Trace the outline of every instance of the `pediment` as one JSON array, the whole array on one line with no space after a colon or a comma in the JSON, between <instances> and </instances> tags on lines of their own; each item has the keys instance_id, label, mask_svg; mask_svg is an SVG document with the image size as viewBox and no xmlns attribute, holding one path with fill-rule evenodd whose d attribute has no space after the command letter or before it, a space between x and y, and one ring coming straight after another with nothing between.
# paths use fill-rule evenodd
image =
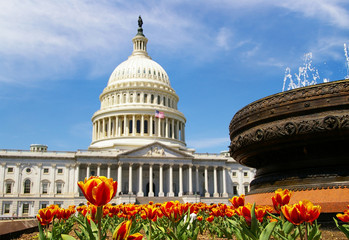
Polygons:
<instances>
[{"instance_id":1,"label":"pediment","mask_svg":"<svg viewBox=\"0 0 349 240\"><path fill-rule=\"evenodd\" d=\"M152 158L188 158L188 157L192 158L192 156L186 153L157 142L135 149L131 150L120 155L123 156L133 157Z\"/></svg>"}]
</instances>

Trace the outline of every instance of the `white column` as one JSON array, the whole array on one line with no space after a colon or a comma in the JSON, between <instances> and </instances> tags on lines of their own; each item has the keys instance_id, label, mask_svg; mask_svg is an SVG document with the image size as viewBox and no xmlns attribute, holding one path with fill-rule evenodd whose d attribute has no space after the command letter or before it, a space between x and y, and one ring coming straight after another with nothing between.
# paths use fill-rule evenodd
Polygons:
<instances>
[{"instance_id":1,"label":"white column","mask_svg":"<svg viewBox=\"0 0 349 240\"><path fill-rule=\"evenodd\" d=\"M178 195L180 198L183 194L183 167L182 169L183 165L181 163L179 166L179 190Z\"/></svg>"},{"instance_id":2,"label":"white column","mask_svg":"<svg viewBox=\"0 0 349 240\"><path fill-rule=\"evenodd\" d=\"M243 168L238 168L239 172L238 170L239 187L239 191L240 195L242 193L244 193L244 189L243 182L244 184L243 173Z\"/></svg>"},{"instance_id":3,"label":"white column","mask_svg":"<svg viewBox=\"0 0 349 240\"><path fill-rule=\"evenodd\" d=\"M36 192L34 193L39 194L40 194L41 183L42 167L42 163L38 163L40 164L37 164L38 172L38 178L37 182L38 186L37 185ZM67 175L66 173L66 177L67 176L69 175L69 171ZM69 170L69 168L67 169Z\"/></svg>"},{"instance_id":4,"label":"white column","mask_svg":"<svg viewBox=\"0 0 349 240\"><path fill-rule=\"evenodd\" d=\"M133 195L132 184L132 163L130 163L129 166L129 184L128 191L129 189L128 193L129 195Z\"/></svg>"},{"instance_id":5,"label":"white column","mask_svg":"<svg viewBox=\"0 0 349 240\"><path fill-rule=\"evenodd\" d=\"M111 126L111 117L109 117L108 120L108 130L107 128L108 132L107 134L108 138L110 137L112 133Z\"/></svg>"},{"instance_id":6,"label":"white column","mask_svg":"<svg viewBox=\"0 0 349 240\"><path fill-rule=\"evenodd\" d=\"M173 164L170 164L169 169L169 191L168 196L170 197L174 197L173 186Z\"/></svg>"},{"instance_id":7,"label":"white column","mask_svg":"<svg viewBox=\"0 0 349 240\"><path fill-rule=\"evenodd\" d=\"M142 192L143 186L143 181L142 183L143 175L142 171L143 163L140 163L139 168L139 189L137 195L139 197L143 197L144 195L143 190Z\"/></svg>"},{"instance_id":8,"label":"white column","mask_svg":"<svg viewBox=\"0 0 349 240\"><path fill-rule=\"evenodd\" d=\"M75 181L74 190L74 194L75 196L79 196L79 188L77 183L79 180L79 173L80 169L79 168L79 164L76 164L75 167L75 179L74 183Z\"/></svg>"},{"instance_id":9,"label":"white column","mask_svg":"<svg viewBox=\"0 0 349 240\"><path fill-rule=\"evenodd\" d=\"M100 176L100 171L101 163L98 163L97 166L97 176Z\"/></svg>"},{"instance_id":10,"label":"white column","mask_svg":"<svg viewBox=\"0 0 349 240\"><path fill-rule=\"evenodd\" d=\"M226 186L226 174L225 167L223 167L222 170L223 188L223 192L222 197L228 197Z\"/></svg>"},{"instance_id":11,"label":"white column","mask_svg":"<svg viewBox=\"0 0 349 240\"><path fill-rule=\"evenodd\" d=\"M103 118L103 122L102 125L103 123L102 131L103 137L104 139L106 135L105 128L105 118Z\"/></svg>"},{"instance_id":12,"label":"white column","mask_svg":"<svg viewBox=\"0 0 349 240\"><path fill-rule=\"evenodd\" d=\"M199 193L200 194L199 177L199 166L196 166L196 193Z\"/></svg>"},{"instance_id":13,"label":"white column","mask_svg":"<svg viewBox=\"0 0 349 240\"><path fill-rule=\"evenodd\" d=\"M151 137L153 134L153 117L151 114L150 117L149 126L148 126L150 130L150 133L149 131Z\"/></svg>"},{"instance_id":14,"label":"white column","mask_svg":"<svg viewBox=\"0 0 349 240\"><path fill-rule=\"evenodd\" d=\"M69 179L70 181L70 172L71 166L70 164L66 164L66 166L65 164L66 170L64 170L64 174L65 182L62 187L63 188L62 191L63 194L68 194L70 192L69 187L71 185Z\"/></svg>"},{"instance_id":15,"label":"white column","mask_svg":"<svg viewBox=\"0 0 349 240\"><path fill-rule=\"evenodd\" d=\"M2 177L0 177L0 196L4 196L2 195L4 194L6 190L4 190L5 182L5 175L6 163L4 162L3 161L0 165L0 170L1 168L0 172L2 175Z\"/></svg>"},{"instance_id":16,"label":"white column","mask_svg":"<svg viewBox=\"0 0 349 240\"><path fill-rule=\"evenodd\" d=\"M111 172L111 164L108 163L107 166L107 178L110 178Z\"/></svg>"},{"instance_id":17,"label":"white column","mask_svg":"<svg viewBox=\"0 0 349 240\"><path fill-rule=\"evenodd\" d=\"M205 197L210 197L210 194L208 188L208 168L206 165L205 168L204 172L205 178Z\"/></svg>"},{"instance_id":18,"label":"white column","mask_svg":"<svg viewBox=\"0 0 349 240\"><path fill-rule=\"evenodd\" d=\"M189 187L188 191L189 190L188 194L191 195L193 194L192 185L192 164L190 164L188 170L189 183Z\"/></svg>"},{"instance_id":19,"label":"white column","mask_svg":"<svg viewBox=\"0 0 349 240\"><path fill-rule=\"evenodd\" d=\"M168 138L169 137L168 135L169 129L169 125L168 127L169 122L168 124L168 119L166 116L166 127L165 132L166 130L165 137Z\"/></svg>"},{"instance_id":20,"label":"white column","mask_svg":"<svg viewBox=\"0 0 349 240\"><path fill-rule=\"evenodd\" d=\"M92 137L92 141L96 140L95 139L95 129L96 125L95 127L95 122L93 122L93 126Z\"/></svg>"},{"instance_id":21,"label":"white column","mask_svg":"<svg viewBox=\"0 0 349 240\"><path fill-rule=\"evenodd\" d=\"M153 184L153 164L150 164L149 167L149 191L148 196L150 197L154 197Z\"/></svg>"},{"instance_id":22,"label":"white column","mask_svg":"<svg viewBox=\"0 0 349 240\"><path fill-rule=\"evenodd\" d=\"M53 178L51 184L52 184L51 189L51 194L55 194L55 190L56 176L56 164L52 164L51 167L52 165L52 173L53 171L52 176Z\"/></svg>"},{"instance_id":23,"label":"white column","mask_svg":"<svg viewBox=\"0 0 349 240\"><path fill-rule=\"evenodd\" d=\"M87 164L86 177L87 180L90 176L90 164Z\"/></svg>"},{"instance_id":24,"label":"white column","mask_svg":"<svg viewBox=\"0 0 349 240\"><path fill-rule=\"evenodd\" d=\"M161 118L158 118L158 137L161 137Z\"/></svg>"},{"instance_id":25,"label":"white column","mask_svg":"<svg viewBox=\"0 0 349 240\"><path fill-rule=\"evenodd\" d=\"M117 194L119 195L122 189L122 163L119 163L118 166L118 177L117 175L118 179L118 183Z\"/></svg>"},{"instance_id":26,"label":"white column","mask_svg":"<svg viewBox=\"0 0 349 240\"><path fill-rule=\"evenodd\" d=\"M114 137L120 136L119 135L118 131L119 125L119 120L118 116L115 117L114 132Z\"/></svg>"},{"instance_id":27,"label":"white column","mask_svg":"<svg viewBox=\"0 0 349 240\"><path fill-rule=\"evenodd\" d=\"M15 175L14 180L15 178L15 186L14 188L16 189L13 189L13 193L17 195L19 195L21 192L21 184L22 186L21 179L21 166L20 168L21 164L20 163L16 163ZM17 212L17 209L16 210Z\"/></svg>"},{"instance_id":28,"label":"white column","mask_svg":"<svg viewBox=\"0 0 349 240\"><path fill-rule=\"evenodd\" d=\"M141 136L144 136L144 115L141 115Z\"/></svg>"},{"instance_id":29,"label":"white column","mask_svg":"<svg viewBox=\"0 0 349 240\"><path fill-rule=\"evenodd\" d=\"M127 130L127 117L125 114L124 119L124 136L127 136L128 135Z\"/></svg>"},{"instance_id":30,"label":"white column","mask_svg":"<svg viewBox=\"0 0 349 240\"><path fill-rule=\"evenodd\" d=\"M97 139L100 139L100 120L97 120Z\"/></svg>"},{"instance_id":31,"label":"white column","mask_svg":"<svg viewBox=\"0 0 349 240\"><path fill-rule=\"evenodd\" d=\"M164 197L163 186L163 164L160 164L159 167L159 192L158 196L160 197Z\"/></svg>"},{"instance_id":32,"label":"white column","mask_svg":"<svg viewBox=\"0 0 349 240\"><path fill-rule=\"evenodd\" d=\"M119 136L122 136L122 117L120 117L119 120L118 132Z\"/></svg>"},{"instance_id":33,"label":"white column","mask_svg":"<svg viewBox=\"0 0 349 240\"><path fill-rule=\"evenodd\" d=\"M214 167L214 192L213 196L215 197L219 197L219 194L217 188L217 167Z\"/></svg>"},{"instance_id":34,"label":"white column","mask_svg":"<svg viewBox=\"0 0 349 240\"><path fill-rule=\"evenodd\" d=\"M135 115L133 115L132 120L132 136L135 136L136 132L136 124Z\"/></svg>"}]
</instances>

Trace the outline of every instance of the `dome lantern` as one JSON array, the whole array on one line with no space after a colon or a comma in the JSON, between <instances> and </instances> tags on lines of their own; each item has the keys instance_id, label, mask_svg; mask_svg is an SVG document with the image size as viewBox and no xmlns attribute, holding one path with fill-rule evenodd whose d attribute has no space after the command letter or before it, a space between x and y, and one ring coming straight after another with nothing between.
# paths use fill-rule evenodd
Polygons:
<instances>
[{"instance_id":1,"label":"dome lantern","mask_svg":"<svg viewBox=\"0 0 349 240\"><path fill-rule=\"evenodd\" d=\"M131 56L142 55L146 57L150 58L147 52L147 45L148 39L144 36L142 27L143 23L141 16L139 16L138 22L138 26L139 26L137 35L132 39L133 43L133 51Z\"/></svg>"}]
</instances>

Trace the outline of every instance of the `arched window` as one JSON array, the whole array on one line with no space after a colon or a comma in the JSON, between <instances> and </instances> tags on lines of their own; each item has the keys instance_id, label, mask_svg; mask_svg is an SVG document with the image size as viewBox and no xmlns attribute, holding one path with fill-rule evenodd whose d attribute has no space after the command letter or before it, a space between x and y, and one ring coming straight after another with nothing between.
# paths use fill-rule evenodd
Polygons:
<instances>
[{"instance_id":1,"label":"arched window","mask_svg":"<svg viewBox=\"0 0 349 240\"><path fill-rule=\"evenodd\" d=\"M30 193L31 183L31 182L28 178L26 181L25 179L24 186L24 192L25 194L29 194Z\"/></svg>"},{"instance_id":2,"label":"arched window","mask_svg":"<svg viewBox=\"0 0 349 240\"><path fill-rule=\"evenodd\" d=\"M171 103L169 97L168 100L168 107L171 107Z\"/></svg>"},{"instance_id":3,"label":"arched window","mask_svg":"<svg viewBox=\"0 0 349 240\"><path fill-rule=\"evenodd\" d=\"M129 102L132 103L133 103L133 93L131 93L130 96Z\"/></svg>"},{"instance_id":4,"label":"arched window","mask_svg":"<svg viewBox=\"0 0 349 240\"><path fill-rule=\"evenodd\" d=\"M62 194L63 192L63 182L59 181L57 182L56 183L56 194Z\"/></svg>"},{"instance_id":5,"label":"arched window","mask_svg":"<svg viewBox=\"0 0 349 240\"><path fill-rule=\"evenodd\" d=\"M163 105L166 106L166 99L167 98L163 97Z\"/></svg>"},{"instance_id":6,"label":"arched window","mask_svg":"<svg viewBox=\"0 0 349 240\"><path fill-rule=\"evenodd\" d=\"M144 94L144 101L142 102L147 103L147 94Z\"/></svg>"},{"instance_id":7,"label":"arched window","mask_svg":"<svg viewBox=\"0 0 349 240\"><path fill-rule=\"evenodd\" d=\"M43 181L42 184L42 194L48 194L49 184L49 182L47 181Z\"/></svg>"},{"instance_id":8,"label":"arched window","mask_svg":"<svg viewBox=\"0 0 349 240\"><path fill-rule=\"evenodd\" d=\"M152 129L153 133L151 134L155 134L155 121L153 119L152 125Z\"/></svg>"},{"instance_id":9,"label":"arched window","mask_svg":"<svg viewBox=\"0 0 349 240\"><path fill-rule=\"evenodd\" d=\"M154 102L154 95L152 93L151 98L151 104L155 103Z\"/></svg>"},{"instance_id":10,"label":"arched window","mask_svg":"<svg viewBox=\"0 0 349 240\"><path fill-rule=\"evenodd\" d=\"M157 104L160 104L160 96L158 96L157 99Z\"/></svg>"}]
</instances>

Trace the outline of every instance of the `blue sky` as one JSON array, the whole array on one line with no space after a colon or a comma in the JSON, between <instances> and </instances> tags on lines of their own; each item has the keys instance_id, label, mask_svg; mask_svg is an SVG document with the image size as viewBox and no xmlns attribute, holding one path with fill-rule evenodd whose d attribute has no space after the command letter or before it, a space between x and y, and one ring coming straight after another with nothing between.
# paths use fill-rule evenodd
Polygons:
<instances>
[{"instance_id":1,"label":"blue sky","mask_svg":"<svg viewBox=\"0 0 349 240\"><path fill-rule=\"evenodd\" d=\"M157 1L153 0L141 1L88 1L66 0L54 1L12 0L0 2L0 81L0 149L29 149L30 144L39 143L48 145L49 150L72 151L79 149L87 149L91 141L91 115L100 108L99 97L115 67L129 56L132 50L131 38L136 35L138 15L142 15L144 33L148 39L148 54L168 72L172 86L180 97L179 108L187 117L186 132L187 145L201 152L219 152L226 149L229 144L229 122L239 109L258 99L281 91L286 67L290 67L292 74L297 73L305 53L312 52L313 64L318 70L321 79L328 78L332 81L343 79L347 74L343 43L349 44L349 2L345 0L274 0L253 0Z\"/></svg>"}]
</instances>

